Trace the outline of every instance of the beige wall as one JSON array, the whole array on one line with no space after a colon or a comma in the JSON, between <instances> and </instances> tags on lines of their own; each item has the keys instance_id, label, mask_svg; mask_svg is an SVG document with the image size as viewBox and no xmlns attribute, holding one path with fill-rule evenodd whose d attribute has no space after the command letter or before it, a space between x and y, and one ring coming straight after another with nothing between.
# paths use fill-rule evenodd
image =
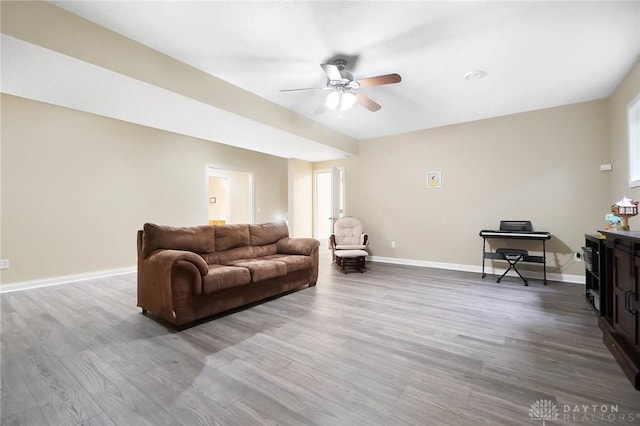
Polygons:
<instances>
[{"instance_id":1,"label":"beige wall","mask_svg":"<svg viewBox=\"0 0 640 426\"><path fill-rule=\"evenodd\" d=\"M12 262L10 269L2 272L2 283L7 283L135 266L135 232L146 222L173 225L189 225L206 224L208 211L207 164L221 164L237 170L249 170L255 173L256 205L262 209L256 216L256 222L279 220L287 208L287 160L253 152L11 96L2 94L2 161L1 165L2 183L2 254Z\"/></svg>"},{"instance_id":2,"label":"beige wall","mask_svg":"<svg viewBox=\"0 0 640 426\"><path fill-rule=\"evenodd\" d=\"M249 202L250 192L250 187L249 174L244 172L228 171L229 181L230 217L226 219L231 223L248 223L252 222Z\"/></svg>"},{"instance_id":3,"label":"beige wall","mask_svg":"<svg viewBox=\"0 0 640 426\"><path fill-rule=\"evenodd\" d=\"M637 201L640 200L640 187L629 188L628 165L628 139L627 108L629 103L640 94L640 60L638 60L633 68L618 87L610 98L609 113L610 129L609 133L611 154L611 161L613 165L610 205L619 200L625 195ZM629 225L632 230L640 230L640 215L629 219Z\"/></svg>"},{"instance_id":4,"label":"beige wall","mask_svg":"<svg viewBox=\"0 0 640 426\"><path fill-rule=\"evenodd\" d=\"M287 217L291 236L298 237L312 237L313 231L312 226L313 210L312 212L313 202L312 196L313 182L313 171L312 164L303 160L293 159L289 159L288 167L289 169L289 180L288 184L289 196L289 200Z\"/></svg>"},{"instance_id":5,"label":"beige wall","mask_svg":"<svg viewBox=\"0 0 640 426\"><path fill-rule=\"evenodd\" d=\"M608 161L608 100L601 100L404 134L360 142L358 158L332 163L345 166L347 202L350 215L360 218L371 239L371 255L463 265L480 265L482 240L477 233L482 229L497 229L500 219L530 219L536 229L550 231L554 237L548 244L550 273L583 274L584 264L573 264L571 253L581 249L585 233L593 232L604 224L603 218L609 206L610 173L599 171L599 164ZM442 171L442 189L426 189L427 171ZM314 169L327 167L330 163L315 163ZM391 241L396 241L396 249L391 249Z\"/></svg>"}]
</instances>

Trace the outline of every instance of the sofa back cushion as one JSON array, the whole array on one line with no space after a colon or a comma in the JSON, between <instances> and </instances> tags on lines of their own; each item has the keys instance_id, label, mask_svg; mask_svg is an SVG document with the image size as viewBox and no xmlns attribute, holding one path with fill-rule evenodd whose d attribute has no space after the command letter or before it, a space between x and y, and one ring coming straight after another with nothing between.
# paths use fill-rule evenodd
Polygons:
<instances>
[{"instance_id":1,"label":"sofa back cushion","mask_svg":"<svg viewBox=\"0 0 640 426\"><path fill-rule=\"evenodd\" d=\"M248 246L250 241L249 225L245 224L231 224L227 225L219 225L215 226L215 251L224 251L239 247Z\"/></svg>"},{"instance_id":2,"label":"sofa back cushion","mask_svg":"<svg viewBox=\"0 0 640 426\"><path fill-rule=\"evenodd\" d=\"M219 264L224 265L228 265L237 260L246 259L250 259L254 258L253 248L249 246L245 246L243 247L239 247L224 251L225 252L217 252L217 259Z\"/></svg>"},{"instance_id":3,"label":"sofa back cushion","mask_svg":"<svg viewBox=\"0 0 640 426\"><path fill-rule=\"evenodd\" d=\"M274 244L270 244L261 246L253 246L251 247L253 251L253 257L255 258L259 258L263 257L277 254L277 246L274 242Z\"/></svg>"},{"instance_id":4,"label":"sofa back cushion","mask_svg":"<svg viewBox=\"0 0 640 426\"><path fill-rule=\"evenodd\" d=\"M201 256L205 261L208 265L220 264L219 258L219 254L216 252L211 252L207 253L201 254Z\"/></svg>"},{"instance_id":5,"label":"sofa back cushion","mask_svg":"<svg viewBox=\"0 0 640 426\"><path fill-rule=\"evenodd\" d=\"M289 236L289 231L286 222L282 221L283 222L276 222L260 224L249 224L250 242L250 246L261 246L275 243L281 239Z\"/></svg>"},{"instance_id":6,"label":"sofa back cushion","mask_svg":"<svg viewBox=\"0 0 640 426\"><path fill-rule=\"evenodd\" d=\"M158 249L170 249L191 251L200 254L215 251L214 226L181 227L161 226L150 223L145 223L143 229L143 248L142 253L145 258Z\"/></svg>"}]
</instances>

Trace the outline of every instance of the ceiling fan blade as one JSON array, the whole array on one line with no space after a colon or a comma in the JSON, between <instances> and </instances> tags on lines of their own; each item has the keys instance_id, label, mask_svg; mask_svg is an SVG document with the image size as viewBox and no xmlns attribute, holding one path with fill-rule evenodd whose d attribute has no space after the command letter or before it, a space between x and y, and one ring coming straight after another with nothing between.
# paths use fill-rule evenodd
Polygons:
<instances>
[{"instance_id":1,"label":"ceiling fan blade","mask_svg":"<svg viewBox=\"0 0 640 426\"><path fill-rule=\"evenodd\" d=\"M377 111L381 109L381 105L380 105L366 96L361 94L362 93L356 93L356 101L363 106L369 110L373 112Z\"/></svg>"},{"instance_id":2,"label":"ceiling fan blade","mask_svg":"<svg viewBox=\"0 0 640 426\"><path fill-rule=\"evenodd\" d=\"M327 107L324 102L323 104L322 102L316 109L314 113L316 114L320 114L324 113L327 109Z\"/></svg>"},{"instance_id":3,"label":"ceiling fan blade","mask_svg":"<svg viewBox=\"0 0 640 426\"><path fill-rule=\"evenodd\" d=\"M401 81L401 75L393 73L395 74L390 74L373 77L356 80L360 88L363 88L375 86L387 84L397 83Z\"/></svg>"},{"instance_id":4,"label":"ceiling fan blade","mask_svg":"<svg viewBox=\"0 0 640 426\"><path fill-rule=\"evenodd\" d=\"M327 75L328 79L331 81L339 81L343 78L340 72L340 71L336 65L328 64L321 64L321 66Z\"/></svg>"},{"instance_id":5,"label":"ceiling fan blade","mask_svg":"<svg viewBox=\"0 0 640 426\"><path fill-rule=\"evenodd\" d=\"M297 88L295 89L282 89L278 91L283 92L300 91L313 90L323 90L327 88Z\"/></svg>"}]
</instances>

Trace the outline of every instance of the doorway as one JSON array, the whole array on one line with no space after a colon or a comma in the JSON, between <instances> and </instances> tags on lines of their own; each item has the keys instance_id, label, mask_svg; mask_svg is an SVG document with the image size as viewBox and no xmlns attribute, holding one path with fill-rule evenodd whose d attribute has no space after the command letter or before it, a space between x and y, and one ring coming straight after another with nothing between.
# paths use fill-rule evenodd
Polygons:
<instances>
[{"instance_id":1,"label":"doorway","mask_svg":"<svg viewBox=\"0 0 640 426\"><path fill-rule=\"evenodd\" d=\"M333 167L329 169L314 170L314 192L313 227L314 237L321 242L321 246L328 247L328 241L330 236L333 232L333 225L334 221L345 215L345 189L344 168L339 168Z\"/></svg>"},{"instance_id":2,"label":"doorway","mask_svg":"<svg viewBox=\"0 0 640 426\"><path fill-rule=\"evenodd\" d=\"M207 216L209 224L216 225L235 223L254 223L254 213L253 209L254 191L254 177L253 173L227 169L214 166L207 166L208 192L208 207Z\"/></svg>"}]
</instances>

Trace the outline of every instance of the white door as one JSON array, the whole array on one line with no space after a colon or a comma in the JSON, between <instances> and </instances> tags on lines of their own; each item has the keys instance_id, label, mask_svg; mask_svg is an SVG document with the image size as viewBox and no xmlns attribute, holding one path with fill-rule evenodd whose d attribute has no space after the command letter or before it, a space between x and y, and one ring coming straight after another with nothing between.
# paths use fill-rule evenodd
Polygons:
<instances>
[{"instance_id":1,"label":"white door","mask_svg":"<svg viewBox=\"0 0 640 426\"><path fill-rule=\"evenodd\" d=\"M331 227L333 230L333 223L338 219L344 216L344 184L343 169L332 166L330 170L332 187L331 185Z\"/></svg>"},{"instance_id":2,"label":"white door","mask_svg":"<svg viewBox=\"0 0 640 426\"><path fill-rule=\"evenodd\" d=\"M314 238L319 239L322 247L327 249L329 236L333 233L333 222L344 215L344 173L342 168L333 167L329 169L318 170L314 171Z\"/></svg>"}]
</instances>

